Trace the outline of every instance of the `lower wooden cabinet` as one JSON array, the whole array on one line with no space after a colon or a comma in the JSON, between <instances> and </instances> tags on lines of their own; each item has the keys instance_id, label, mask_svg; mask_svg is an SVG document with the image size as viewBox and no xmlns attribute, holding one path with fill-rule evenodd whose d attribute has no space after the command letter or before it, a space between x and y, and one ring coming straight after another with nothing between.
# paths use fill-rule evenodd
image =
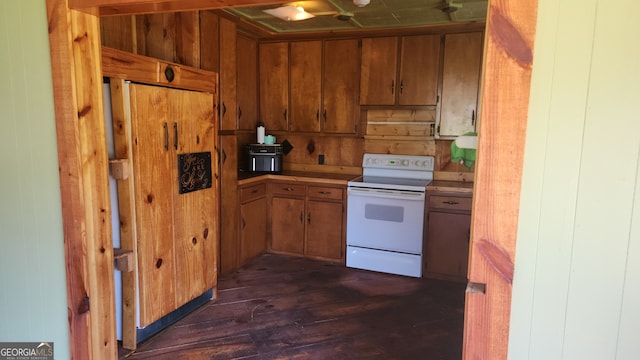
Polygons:
<instances>
[{"instance_id":1,"label":"lower wooden cabinet","mask_svg":"<svg viewBox=\"0 0 640 360\"><path fill-rule=\"evenodd\" d=\"M267 209L266 184L258 184L253 186L245 187L240 189L240 225L239 258L239 264L241 265L266 251L267 247Z\"/></svg>"},{"instance_id":2,"label":"lower wooden cabinet","mask_svg":"<svg viewBox=\"0 0 640 360\"><path fill-rule=\"evenodd\" d=\"M425 277L429 277L466 282L467 276L471 215L471 195L463 194L453 194L433 193L428 195L428 207L425 267Z\"/></svg>"},{"instance_id":3,"label":"lower wooden cabinet","mask_svg":"<svg viewBox=\"0 0 640 360\"><path fill-rule=\"evenodd\" d=\"M344 261L345 218L344 203L344 187L339 187L308 185L295 183L275 182L269 184L269 193L271 197L271 209L270 213L271 235L270 250L274 252L291 254L340 262Z\"/></svg>"}]
</instances>

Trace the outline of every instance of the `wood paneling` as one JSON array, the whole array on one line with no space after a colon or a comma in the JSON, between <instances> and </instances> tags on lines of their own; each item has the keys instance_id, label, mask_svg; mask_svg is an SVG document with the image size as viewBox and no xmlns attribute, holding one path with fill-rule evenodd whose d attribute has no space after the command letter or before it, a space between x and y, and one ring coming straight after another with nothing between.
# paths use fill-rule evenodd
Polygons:
<instances>
[{"instance_id":1,"label":"wood paneling","mask_svg":"<svg viewBox=\"0 0 640 360\"><path fill-rule=\"evenodd\" d=\"M50 23L49 32L56 118L64 235L67 278L68 316L70 329L71 357L89 359L115 358L117 351L117 345L115 337L115 316L113 270L113 252L110 223L110 203L108 189L108 163L105 134L102 92L101 81L102 77L100 64L93 61L100 58L100 31L98 18L93 16L68 9L65 1L47 0L47 11Z\"/></svg>"},{"instance_id":2,"label":"wood paneling","mask_svg":"<svg viewBox=\"0 0 640 360\"><path fill-rule=\"evenodd\" d=\"M235 6L248 5L274 4L279 3L272 0L217 0L212 2L211 0L191 0L187 1L181 0L69 0L69 8L86 11L90 13L98 13L102 16L125 14L137 14L158 13L187 11L203 9L216 9Z\"/></svg>"},{"instance_id":3,"label":"wood paneling","mask_svg":"<svg viewBox=\"0 0 640 360\"><path fill-rule=\"evenodd\" d=\"M512 269L516 242L521 179L526 128L529 106L530 81L533 58L533 40L535 36L538 1L522 2L510 0L500 1L491 1L485 42L481 113L474 196L470 257L469 282L486 284L486 293L468 292L465 307L465 326L464 359L507 359L511 300L511 279L508 274L501 273L499 269Z\"/></svg>"},{"instance_id":4,"label":"wood paneling","mask_svg":"<svg viewBox=\"0 0 640 360\"><path fill-rule=\"evenodd\" d=\"M157 84L170 87L217 93L217 74L212 72L179 65L179 64L160 61L154 58L134 54L114 49L102 47L102 74L106 77L115 77L150 84ZM170 82L166 77L167 68L169 67L174 77Z\"/></svg>"},{"instance_id":5,"label":"wood paneling","mask_svg":"<svg viewBox=\"0 0 640 360\"><path fill-rule=\"evenodd\" d=\"M200 66L202 69L216 72L220 71L220 55L219 19L218 15L211 11L200 11L200 62Z\"/></svg>"},{"instance_id":6,"label":"wood paneling","mask_svg":"<svg viewBox=\"0 0 640 360\"><path fill-rule=\"evenodd\" d=\"M331 136L318 136L293 134L276 134L278 142L282 142L286 139L293 146L293 150L288 154L284 156L283 161L285 168L294 164L305 165L319 165L315 168L321 171L323 166L361 167L363 152L364 141L360 138ZM325 156L323 165L318 164L318 157L321 153Z\"/></svg>"},{"instance_id":7,"label":"wood paneling","mask_svg":"<svg viewBox=\"0 0 640 360\"><path fill-rule=\"evenodd\" d=\"M124 16L117 16L101 18L100 20L101 26L101 37L102 45L108 47L137 54L136 33L136 21L135 16L126 15Z\"/></svg>"}]
</instances>

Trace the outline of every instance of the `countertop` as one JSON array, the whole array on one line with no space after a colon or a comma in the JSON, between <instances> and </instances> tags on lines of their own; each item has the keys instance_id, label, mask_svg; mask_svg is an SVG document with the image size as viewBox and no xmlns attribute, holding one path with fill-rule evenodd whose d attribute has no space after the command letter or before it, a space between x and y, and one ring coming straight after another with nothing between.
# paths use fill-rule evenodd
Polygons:
<instances>
[{"instance_id":1,"label":"countertop","mask_svg":"<svg viewBox=\"0 0 640 360\"><path fill-rule=\"evenodd\" d=\"M439 191L444 192L455 193L472 194L473 190L473 182L454 181L434 180L426 187L427 191Z\"/></svg>"},{"instance_id":2,"label":"countertop","mask_svg":"<svg viewBox=\"0 0 640 360\"><path fill-rule=\"evenodd\" d=\"M238 185L244 185L265 180L276 180L300 182L321 182L327 184L343 185L346 186L348 181L360 176L352 174L328 173L309 172L295 171L288 171L286 170L279 174L273 174L269 173L265 174L257 173L259 174L242 171L238 172Z\"/></svg>"}]
</instances>

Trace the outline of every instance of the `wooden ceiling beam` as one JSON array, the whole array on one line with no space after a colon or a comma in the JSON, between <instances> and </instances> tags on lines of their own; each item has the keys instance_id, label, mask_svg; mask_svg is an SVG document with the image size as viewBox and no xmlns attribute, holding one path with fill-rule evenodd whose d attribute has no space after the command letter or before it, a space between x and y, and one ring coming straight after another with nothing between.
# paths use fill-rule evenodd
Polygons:
<instances>
[{"instance_id":1,"label":"wooden ceiling beam","mask_svg":"<svg viewBox=\"0 0 640 360\"><path fill-rule=\"evenodd\" d=\"M69 0L69 8L101 16L126 15L160 13L188 11L218 9L230 7L250 6L282 3L284 1L264 0Z\"/></svg>"}]
</instances>

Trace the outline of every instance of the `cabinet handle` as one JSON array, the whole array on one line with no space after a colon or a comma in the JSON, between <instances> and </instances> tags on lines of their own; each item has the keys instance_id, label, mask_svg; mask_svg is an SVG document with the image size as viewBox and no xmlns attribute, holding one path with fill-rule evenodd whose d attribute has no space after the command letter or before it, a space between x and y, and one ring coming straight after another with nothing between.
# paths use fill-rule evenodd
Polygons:
<instances>
[{"instance_id":1,"label":"cabinet handle","mask_svg":"<svg viewBox=\"0 0 640 360\"><path fill-rule=\"evenodd\" d=\"M453 201L443 201L444 204L455 205L459 204L459 202Z\"/></svg>"},{"instance_id":2,"label":"cabinet handle","mask_svg":"<svg viewBox=\"0 0 640 360\"><path fill-rule=\"evenodd\" d=\"M287 109L285 109L283 115L285 122L287 119Z\"/></svg>"},{"instance_id":3,"label":"cabinet handle","mask_svg":"<svg viewBox=\"0 0 640 360\"><path fill-rule=\"evenodd\" d=\"M283 190L290 192L294 190L294 189L290 187L285 187L287 188L283 188Z\"/></svg>"},{"instance_id":4,"label":"cabinet handle","mask_svg":"<svg viewBox=\"0 0 640 360\"><path fill-rule=\"evenodd\" d=\"M246 223L244 218L242 218L242 228L243 230L246 226Z\"/></svg>"},{"instance_id":5,"label":"cabinet handle","mask_svg":"<svg viewBox=\"0 0 640 360\"><path fill-rule=\"evenodd\" d=\"M238 106L238 119L241 119L242 115L242 110L240 106Z\"/></svg>"},{"instance_id":6,"label":"cabinet handle","mask_svg":"<svg viewBox=\"0 0 640 360\"><path fill-rule=\"evenodd\" d=\"M394 94L395 90L395 80L392 80L391 85L391 93Z\"/></svg>"},{"instance_id":7,"label":"cabinet handle","mask_svg":"<svg viewBox=\"0 0 640 360\"><path fill-rule=\"evenodd\" d=\"M257 193L258 191L258 189L254 189L250 192L253 194Z\"/></svg>"},{"instance_id":8,"label":"cabinet handle","mask_svg":"<svg viewBox=\"0 0 640 360\"><path fill-rule=\"evenodd\" d=\"M316 113L316 120L319 121L319 114L320 116L319 108Z\"/></svg>"},{"instance_id":9,"label":"cabinet handle","mask_svg":"<svg viewBox=\"0 0 640 360\"><path fill-rule=\"evenodd\" d=\"M307 217L307 221L309 225L311 222L311 213L308 213Z\"/></svg>"},{"instance_id":10,"label":"cabinet handle","mask_svg":"<svg viewBox=\"0 0 640 360\"><path fill-rule=\"evenodd\" d=\"M403 80L401 80L400 85L400 94L404 93L403 92Z\"/></svg>"},{"instance_id":11,"label":"cabinet handle","mask_svg":"<svg viewBox=\"0 0 640 360\"><path fill-rule=\"evenodd\" d=\"M331 192L329 191L319 191L319 194L326 195L331 194Z\"/></svg>"},{"instance_id":12,"label":"cabinet handle","mask_svg":"<svg viewBox=\"0 0 640 360\"><path fill-rule=\"evenodd\" d=\"M326 124L327 116L327 112L326 107L323 112L323 119Z\"/></svg>"},{"instance_id":13,"label":"cabinet handle","mask_svg":"<svg viewBox=\"0 0 640 360\"><path fill-rule=\"evenodd\" d=\"M178 125L175 121L174 123L174 146L175 150L178 150Z\"/></svg>"},{"instance_id":14,"label":"cabinet handle","mask_svg":"<svg viewBox=\"0 0 640 360\"><path fill-rule=\"evenodd\" d=\"M168 122L164 122L163 126L165 134L165 150L168 151L169 145L168 125L167 123Z\"/></svg>"},{"instance_id":15,"label":"cabinet handle","mask_svg":"<svg viewBox=\"0 0 640 360\"><path fill-rule=\"evenodd\" d=\"M303 221L303 214L301 211L300 216L300 223L303 223L304 219Z\"/></svg>"}]
</instances>

